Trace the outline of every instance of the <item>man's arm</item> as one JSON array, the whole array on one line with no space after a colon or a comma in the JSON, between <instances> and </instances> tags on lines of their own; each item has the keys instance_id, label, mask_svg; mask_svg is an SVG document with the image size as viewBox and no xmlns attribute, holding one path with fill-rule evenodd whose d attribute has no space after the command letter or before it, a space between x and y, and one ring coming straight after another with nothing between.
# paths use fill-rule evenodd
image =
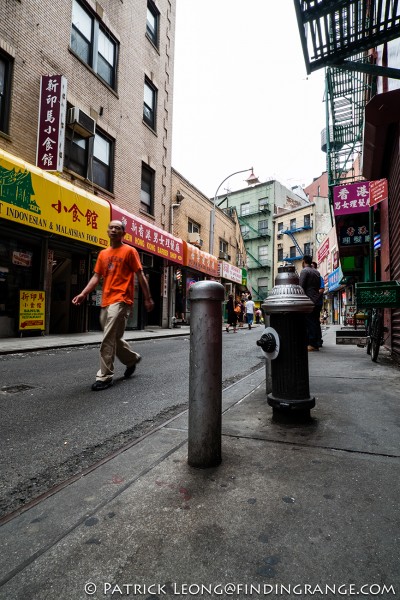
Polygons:
<instances>
[{"instance_id":1,"label":"man's arm","mask_svg":"<svg viewBox=\"0 0 400 600\"><path fill-rule=\"evenodd\" d=\"M72 303L77 306L79 306L86 298L88 294L96 288L100 281L100 275L96 273L94 273L94 274L89 281L87 285L81 293L76 296L72 299Z\"/></svg>"},{"instance_id":2,"label":"man's arm","mask_svg":"<svg viewBox=\"0 0 400 600\"><path fill-rule=\"evenodd\" d=\"M152 311L154 307L154 303L152 299L148 282L142 270L139 270L137 273L138 280L144 295L144 304L147 311L148 312Z\"/></svg>"}]
</instances>

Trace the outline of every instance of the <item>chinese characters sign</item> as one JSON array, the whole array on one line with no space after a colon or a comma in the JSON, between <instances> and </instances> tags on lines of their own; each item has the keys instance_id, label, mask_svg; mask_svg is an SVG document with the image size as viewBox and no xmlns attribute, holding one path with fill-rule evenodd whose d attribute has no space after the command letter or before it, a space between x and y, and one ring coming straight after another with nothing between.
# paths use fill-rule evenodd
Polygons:
<instances>
[{"instance_id":1,"label":"chinese characters sign","mask_svg":"<svg viewBox=\"0 0 400 600\"><path fill-rule=\"evenodd\" d=\"M219 271L220 277L237 283L242 284L242 269L224 261L219 261Z\"/></svg>"},{"instance_id":2,"label":"chinese characters sign","mask_svg":"<svg viewBox=\"0 0 400 600\"><path fill-rule=\"evenodd\" d=\"M110 206L108 202L78 188L66 181L52 174L44 172L35 166L26 163L0 150L0 218L2 218L101 247L106 247L110 244L107 237L107 228L110 218Z\"/></svg>"},{"instance_id":3,"label":"chinese characters sign","mask_svg":"<svg viewBox=\"0 0 400 600\"><path fill-rule=\"evenodd\" d=\"M329 253L330 241L328 236L324 241L319 248L317 252L317 259L318 263L321 263L328 255Z\"/></svg>"},{"instance_id":4,"label":"chinese characters sign","mask_svg":"<svg viewBox=\"0 0 400 600\"><path fill-rule=\"evenodd\" d=\"M380 180L370 181L370 206L373 206L384 200L388 199L388 184L386 179L382 179Z\"/></svg>"},{"instance_id":5,"label":"chinese characters sign","mask_svg":"<svg viewBox=\"0 0 400 600\"><path fill-rule=\"evenodd\" d=\"M19 331L36 330L45 330L45 291L20 290L19 323Z\"/></svg>"},{"instance_id":6,"label":"chinese characters sign","mask_svg":"<svg viewBox=\"0 0 400 600\"><path fill-rule=\"evenodd\" d=\"M370 206L369 202L370 198L370 181L363 181L356 183L334 187L334 212L335 216L358 213L368 211Z\"/></svg>"},{"instance_id":7,"label":"chinese characters sign","mask_svg":"<svg viewBox=\"0 0 400 600\"><path fill-rule=\"evenodd\" d=\"M219 268L218 259L212 255L202 251L198 248L188 243L184 242L184 249L185 253L184 260L184 264L190 268L207 274L213 277L219 277Z\"/></svg>"},{"instance_id":8,"label":"chinese characters sign","mask_svg":"<svg viewBox=\"0 0 400 600\"><path fill-rule=\"evenodd\" d=\"M340 287L340 282L343 277L343 273L341 268L339 265L339 267L332 272L333 273L328 274L328 292L332 292L336 290Z\"/></svg>"},{"instance_id":9,"label":"chinese characters sign","mask_svg":"<svg viewBox=\"0 0 400 600\"><path fill-rule=\"evenodd\" d=\"M63 171L64 139L66 111L67 85L67 79L61 75L41 76L39 116L36 165L40 168L47 171Z\"/></svg>"},{"instance_id":10,"label":"chinese characters sign","mask_svg":"<svg viewBox=\"0 0 400 600\"><path fill-rule=\"evenodd\" d=\"M183 249L182 240L173 236L167 232L111 204L112 214L112 220L119 220L124 223L126 232L124 241L140 250L153 254L179 264L183 264Z\"/></svg>"},{"instance_id":11,"label":"chinese characters sign","mask_svg":"<svg viewBox=\"0 0 400 600\"><path fill-rule=\"evenodd\" d=\"M368 243L370 239L369 233L368 229L366 225L357 225L353 226L344 227L340 228L339 241L342 246L347 246L363 244Z\"/></svg>"}]
</instances>

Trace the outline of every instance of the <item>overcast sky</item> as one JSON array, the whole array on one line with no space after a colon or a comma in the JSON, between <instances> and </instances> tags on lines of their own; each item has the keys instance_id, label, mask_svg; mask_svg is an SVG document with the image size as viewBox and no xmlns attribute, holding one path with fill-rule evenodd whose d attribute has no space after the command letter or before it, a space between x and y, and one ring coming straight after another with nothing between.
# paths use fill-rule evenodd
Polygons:
<instances>
[{"instance_id":1,"label":"overcast sky","mask_svg":"<svg viewBox=\"0 0 400 600\"><path fill-rule=\"evenodd\" d=\"M233 172L252 167L261 182L276 179L288 187L300 184L308 185L326 169L326 156L321 150L321 130L325 128L324 76L323 69L307 76L300 40L293 0L177 0L176 40L175 51L173 135L172 166L208 197L213 197L222 180ZM232 190L247 186L244 181L248 174L232 177L220 189L220 194L228 187Z\"/></svg>"}]
</instances>

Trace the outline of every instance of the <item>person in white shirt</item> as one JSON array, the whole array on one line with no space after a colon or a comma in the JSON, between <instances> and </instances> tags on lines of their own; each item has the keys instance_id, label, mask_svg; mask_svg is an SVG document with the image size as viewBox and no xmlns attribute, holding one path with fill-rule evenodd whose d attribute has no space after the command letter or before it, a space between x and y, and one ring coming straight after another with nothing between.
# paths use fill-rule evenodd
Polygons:
<instances>
[{"instance_id":1,"label":"person in white shirt","mask_svg":"<svg viewBox=\"0 0 400 600\"><path fill-rule=\"evenodd\" d=\"M255 306L251 295L249 295L247 300L246 303L245 308L247 320L248 327L250 330L253 323L254 315L254 310Z\"/></svg>"}]
</instances>

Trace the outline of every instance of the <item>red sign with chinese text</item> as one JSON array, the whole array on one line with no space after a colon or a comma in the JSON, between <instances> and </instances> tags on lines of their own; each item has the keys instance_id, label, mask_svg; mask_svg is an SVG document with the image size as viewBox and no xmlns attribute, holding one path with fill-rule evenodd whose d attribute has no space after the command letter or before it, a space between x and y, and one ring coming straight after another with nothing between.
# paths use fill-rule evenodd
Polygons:
<instances>
[{"instance_id":1,"label":"red sign with chinese text","mask_svg":"<svg viewBox=\"0 0 400 600\"><path fill-rule=\"evenodd\" d=\"M182 240L155 226L140 218L135 216L116 206L111 205L112 220L119 220L123 222L125 226L125 234L124 241L140 250L150 253L175 263L183 265L183 245Z\"/></svg>"},{"instance_id":2,"label":"red sign with chinese text","mask_svg":"<svg viewBox=\"0 0 400 600\"><path fill-rule=\"evenodd\" d=\"M329 243L329 238L326 238L322 244L321 245L317 252L317 259L318 263L320 263L328 256L330 244Z\"/></svg>"},{"instance_id":3,"label":"red sign with chinese text","mask_svg":"<svg viewBox=\"0 0 400 600\"><path fill-rule=\"evenodd\" d=\"M38 132L37 147L36 166L47 171L63 171L64 137L66 112L67 82L63 76L59 75L41 76Z\"/></svg>"},{"instance_id":4,"label":"red sign with chinese text","mask_svg":"<svg viewBox=\"0 0 400 600\"><path fill-rule=\"evenodd\" d=\"M198 248L188 243L184 242L184 265L195 270L205 273L213 277L219 278L219 260L214 256L202 251Z\"/></svg>"}]
</instances>

